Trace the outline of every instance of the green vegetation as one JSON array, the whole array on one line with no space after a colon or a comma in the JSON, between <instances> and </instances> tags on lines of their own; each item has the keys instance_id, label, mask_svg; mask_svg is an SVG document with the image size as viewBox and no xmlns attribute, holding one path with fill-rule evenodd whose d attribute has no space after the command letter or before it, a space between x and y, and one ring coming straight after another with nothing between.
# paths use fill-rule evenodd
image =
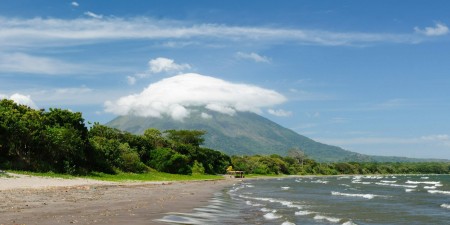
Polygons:
<instances>
[{"instance_id":1,"label":"green vegetation","mask_svg":"<svg viewBox=\"0 0 450 225\"><path fill-rule=\"evenodd\" d=\"M416 159L401 157L370 156L347 151L339 147L320 143L281 126L257 114L248 112L237 112L233 115L229 115L195 107L189 118L184 121L173 120L171 117L151 118L132 116L119 116L105 125L136 134L142 134L149 128L156 128L162 130L178 129L191 130L201 130L206 131L204 146L213 149L219 150L229 155L269 155L273 154L286 155L291 148L301 148L311 158L319 162L347 162L351 161L364 162L387 162L432 161L429 159ZM207 119L202 117L202 113L206 113L212 117Z\"/></svg>"},{"instance_id":2,"label":"green vegetation","mask_svg":"<svg viewBox=\"0 0 450 225\"><path fill-rule=\"evenodd\" d=\"M4 99L0 101L0 169L30 171L35 175L70 178L74 175L109 181L140 180L146 181L164 180L221 179L214 174L224 174L229 166L248 174L269 175L293 174L300 175L375 174L404 174L409 173L450 174L450 162L391 163L369 162L343 162L325 163L316 161L310 158L299 148L291 148L284 157L276 154L268 155L236 156L230 157L222 152L200 146L204 144L206 134L204 130L167 130L163 132L154 128L150 128L138 135L112 128L96 123L88 130L80 113L61 109L35 110L23 105L17 105L13 101Z\"/></svg>"},{"instance_id":3,"label":"green vegetation","mask_svg":"<svg viewBox=\"0 0 450 225\"><path fill-rule=\"evenodd\" d=\"M285 157L277 155L263 156L259 155L249 156L232 156L232 162L235 170L245 171L246 174L261 175L278 175L282 174L293 175L329 175L352 174L450 174L450 162L347 162L325 163L320 163L308 158L302 151L290 151L289 155Z\"/></svg>"},{"instance_id":4,"label":"green vegetation","mask_svg":"<svg viewBox=\"0 0 450 225\"><path fill-rule=\"evenodd\" d=\"M195 174L191 175L173 174L166 173L154 171L145 173L125 173L121 172L116 174L109 174L98 172L92 172L88 174L84 175L77 175L63 174L51 172L41 172L19 171L10 171L10 172L18 174L37 176L57 178L71 179L78 178L87 178L104 181L122 182L129 181L178 181L201 180L218 180L223 179L223 176L217 175L201 175Z\"/></svg>"},{"instance_id":5,"label":"green vegetation","mask_svg":"<svg viewBox=\"0 0 450 225\"><path fill-rule=\"evenodd\" d=\"M204 140L203 137L204 131L194 130L169 130L164 132L154 129L148 129L141 135L135 135L95 123L89 130L86 126L81 113L58 109L42 110L35 110L23 105L17 105L13 101L4 99L0 101L0 168L5 169L21 170L39 172L50 172L83 175L99 172L108 174L145 173L155 169L160 172L190 175L194 166L196 176L201 177L202 174L224 174L227 166L231 164L230 157L220 152L211 149L200 147ZM158 173L152 172L144 176L146 180ZM134 176L139 180L139 175L128 175L124 177Z\"/></svg>"}]
</instances>

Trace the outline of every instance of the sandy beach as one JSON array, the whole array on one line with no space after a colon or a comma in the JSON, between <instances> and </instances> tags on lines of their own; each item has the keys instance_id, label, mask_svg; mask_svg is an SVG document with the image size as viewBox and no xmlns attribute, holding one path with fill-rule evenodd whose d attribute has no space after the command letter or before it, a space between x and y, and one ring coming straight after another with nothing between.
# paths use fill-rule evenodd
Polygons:
<instances>
[{"instance_id":1,"label":"sandy beach","mask_svg":"<svg viewBox=\"0 0 450 225\"><path fill-rule=\"evenodd\" d=\"M13 178L0 177L0 224L136 224L166 224L154 220L164 217L165 213L176 212L190 212L193 208L207 205L213 194L239 181L238 180L202 181L174 182L135 182L123 183L105 182L87 179L65 179L37 177L15 174Z\"/></svg>"}]
</instances>

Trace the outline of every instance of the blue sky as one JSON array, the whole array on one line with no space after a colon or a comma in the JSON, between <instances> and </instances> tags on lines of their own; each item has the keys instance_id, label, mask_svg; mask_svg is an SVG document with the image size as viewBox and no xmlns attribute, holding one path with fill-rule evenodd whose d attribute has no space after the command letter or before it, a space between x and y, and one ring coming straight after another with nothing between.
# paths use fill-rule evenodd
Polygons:
<instances>
[{"instance_id":1,"label":"blue sky","mask_svg":"<svg viewBox=\"0 0 450 225\"><path fill-rule=\"evenodd\" d=\"M249 111L256 112L284 126L316 140L366 154L450 159L450 71L449 1L198 1L80 1L2 0L0 4L0 96L39 108L60 107L82 112L87 121L107 122L118 115L131 113L149 116L168 115L182 120L190 116L189 106L203 106L209 109L231 114L236 111Z\"/></svg>"}]
</instances>

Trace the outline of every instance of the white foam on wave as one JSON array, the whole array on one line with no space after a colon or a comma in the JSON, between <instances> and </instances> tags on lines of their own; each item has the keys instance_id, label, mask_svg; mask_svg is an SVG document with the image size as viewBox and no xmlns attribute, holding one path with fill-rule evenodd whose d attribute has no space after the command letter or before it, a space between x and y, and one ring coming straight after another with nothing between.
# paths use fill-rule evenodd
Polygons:
<instances>
[{"instance_id":1,"label":"white foam on wave","mask_svg":"<svg viewBox=\"0 0 450 225\"><path fill-rule=\"evenodd\" d=\"M280 218L281 216L278 215L274 213L268 213L264 215L264 218L268 220L271 220Z\"/></svg>"},{"instance_id":2,"label":"white foam on wave","mask_svg":"<svg viewBox=\"0 0 450 225\"><path fill-rule=\"evenodd\" d=\"M386 180L382 180L379 182L386 183L396 183L397 181Z\"/></svg>"},{"instance_id":3,"label":"white foam on wave","mask_svg":"<svg viewBox=\"0 0 450 225\"><path fill-rule=\"evenodd\" d=\"M436 189L436 186L424 186L424 189Z\"/></svg>"},{"instance_id":4,"label":"white foam on wave","mask_svg":"<svg viewBox=\"0 0 450 225\"><path fill-rule=\"evenodd\" d=\"M254 203L250 201L246 201L247 206L248 205L257 207L258 206L262 206L262 204L256 203Z\"/></svg>"},{"instance_id":5,"label":"white foam on wave","mask_svg":"<svg viewBox=\"0 0 450 225\"><path fill-rule=\"evenodd\" d=\"M260 211L265 212L270 212L273 211L267 208L261 208Z\"/></svg>"},{"instance_id":6,"label":"white foam on wave","mask_svg":"<svg viewBox=\"0 0 450 225\"><path fill-rule=\"evenodd\" d=\"M434 194L443 194L450 195L450 191L446 191L436 190L428 190L429 193Z\"/></svg>"},{"instance_id":7,"label":"white foam on wave","mask_svg":"<svg viewBox=\"0 0 450 225\"><path fill-rule=\"evenodd\" d=\"M295 225L297 224L287 221L286 221L281 224L282 225Z\"/></svg>"},{"instance_id":8,"label":"white foam on wave","mask_svg":"<svg viewBox=\"0 0 450 225\"><path fill-rule=\"evenodd\" d=\"M375 197L379 197L379 195L369 194L354 194L338 192L332 191L331 194L333 195L340 196L355 197L359 197L369 199L373 199Z\"/></svg>"},{"instance_id":9,"label":"white foam on wave","mask_svg":"<svg viewBox=\"0 0 450 225\"><path fill-rule=\"evenodd\" d=\"M441 207L443 208L450 209L450 204L442 204Z\"/></svg>"},{"instance_id":10,"label":"white foam on wave","mask_svg":"<svg viewBox=\"0 0 450 225\"><path fill-rule=\"evenodd\" d=\"M328 182L329 181L319 180L314 180L310 182L312 183L316 183L327 184Z\"/></svg>"},{"instance_id":11,"label":"white foam on wave","mask_svg":"<svg viewBox=\"0 0 450 225\"><path fill-rule=\"evenodd\" d=\"M429 179L429 177L420 177L420 179Z\"/></svg>"},{"instance_id":12,"label":"white foam on wave","mask_svg":"<svg viewBox=\"0 0 450 225\"><path fill-rule=\"evenodd\" d=\"M414 189L407 189L409 188L405 189L405 192L412 192L416 190Z\"/></svg>"},{"instance_id":13,"label":"white foam on wave","mask_svg":"<svg viewBox=\"0 0 450 225\"><path fill-rule=\"evenodd\" d=\"M374 184L385 186L399 187L410 188L417 188L417 185L404 185L400 184L386 183L377 182Z\"/></svg>"},{"instance_id":14,"label":"white foam on wave","mask_svg":"<svg viewBox=\"0 0 450 225\"><path fill-rule=\"evenodd\" d=\"M281 187L282 190L289 190L291 188L287 186L284 187Z\"/></svg>"},{"instance_id":15,"label":"white foam on wave","mask_svg":"<svg viewBox=\"0 0 450 225\"><path fill-rule=\"evenodd\" d=\"M341 219L339 218L325 216L319 215L314 216L314 219L317 220L325 220L333 223L337 223L341 221Z\"/></svg>"},{"instance_id":16,"label":"white foam on wave","mask_svg":"<svg viewBox=\"0 0 450 225\"><path fill-rule=\"evenodd\" d=\"M303 211L299 211L295 212L295 215L299 216L303 216L313 214L315 213L310 211L305 210Z\"/></svg>"},{"instance_id":17,"label":"white foam on wave","mask_svg":"<svg viewBox=\"0 0 450 225\"><path fill-rule=\"evenodd\" d=\"M357 224L350 220L348 221L341 224L343 225L357 225Z\"/></svg>"},{"instance_id":18,"label":"white foam on wave","mask_svg":"<svg viewBox=\"0 0 450 225\"><path fill-rule=\"evenodd\" d=\"M289 208L294 208L300 209L304 208L300 205L294 204L293 202L282 200L270 198L252 197L243 195L239 195L239 197L246 199L256 200L259 201L263 201L273 203L278 203Z\"/></svg>"},{"instance_id":19,"label":"white foam on wave","mask_svg":"<svg viewBox=\"0 0 450 225\"><path fill-rule=\"evenodd\" d=\"M426 184L435 185L440 184L440 181L413 181L409 180L404 183L411 184Z\"/></svg>"},{"instance_id":20,"label":"white foam on wave","mask_svg":"<svg viewBox=\"0 0 450 225\"><path fill-rule=\"evenodd\" d=\"M382 179L385 177L381 176L364 176L364 178L371 179Z\"/></svg>"},{"instance_id":21,"label":"white foam on wave","mask_svg":"<svg viewBox=\"0 0 450 225\"><path fill-rule=\"evenodd\" d=\"M338 184L341 186L350 187L350 185L346 184Z\"/></svg>"}]
</instances>

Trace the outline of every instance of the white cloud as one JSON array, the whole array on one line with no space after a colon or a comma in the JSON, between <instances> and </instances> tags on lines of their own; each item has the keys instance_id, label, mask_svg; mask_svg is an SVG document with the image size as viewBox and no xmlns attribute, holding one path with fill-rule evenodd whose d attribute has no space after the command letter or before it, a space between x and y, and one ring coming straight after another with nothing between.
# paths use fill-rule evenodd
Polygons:
<instances>
[{"instance_id":1,"label":"white cloud","mask_svg":"<svg viewBox=\"0 0 450 225\"><path fill-rule=\"evenodd\" d=\"M426 27L423 29L416 27L414 29L416 32L427 36L438 36L445 35L449 33L449 28L444 24L439 22L435 22L435 27Z\"/></svg>"},{"instance_id":2,"label":"white cloud","mask_svg":"<svg viewBox=\"0 0 450 225\"><path fill-rule=\"evenodd\" d=\"M434 135L422 136L421 138L422 140L431 142L436 143L442 145L449 146L450 148L450 136L446 134L437 134L439 135Z\"/></svg>"},{"instance_id":3,"label":"white cloud","mask_svg":"<svg viewBox=\"0 0 450 225\"><path fill-rule=\"evenodd\" d=\"M78 5L80 4L74 1L72 2L71 3L72 6L76 7L80 6Z\"/></svg>"},{"instance_id":4,"label":"white cloud","mask_svg":"<svg viewBox=\"0 0 450 225\"><path fill-rule=\"evenodd\" d=\"M164 79L150 85L140 93L122 97L115 101L109 101L105 102L105 111L119 115L125 115L129 114L147 117L160 117L166 115L178 120L182 120L190 115L190 111L189 107L203 107L213 111L231 115L239 111L261 112L261 108L270 107L285 102L286 98L277 92L252 85L233 83L216 78L192 73L188 73Z\"/></svg>"},{"instance_id":5,"label":"white cloud","mask_svg":"<svg viewBox=\"0 0 450 225\"><path fill-rule=\"evenodd\" d=\"M136 82L137 78L133 76L127 76L127 81L129 85L134 85Z\"/></svg>"},{"instance_id":6,"label":"white cloud","mask_svg":"<svg viewBox=\"0 0 450 225\"><path fill-rule=\"evenodd\" d=\"M149 68L152 73L171 72L180 72L186 69L190 69L192 67L188 64L176 64L173 59L170 59L162 57L158 57L158 58L150 60L148 64L149 64Z\"/></svg>"},{"instance_id":7,"label":"white cloud","mask_svg":"<svg viewBox=\"0 0 450 225\"><path fill-rule=\"evenodd\" d=\"M96 14L90 11L87 11L83 14L90 17L91 17L95 19L102 19L103 17L104 16L100 14Z\"/></svg>"},{"instance_id":8,"label":"white cloud","mask_svg":"<svg viewBox=\"0 0 450 225\"><path fill-rule=\"evenodd\" d=\"M334 32L322 30L314 30L283 28L278 28L263 26L246 27L242 26L232 26L213 24L198 24L181 21L158 20L144 17L127 18L113 17L106 17L99 20L102 16L91 12L84 13L92 18L63 19L45 18L21 19L0 17L0 48L14 48L21 47L38 48L48 46L60 46L90 44L107 40L128 40L132 39L147 40L165 40L170 39L187 42L191 41L200 42L206 44L228 41L232 43L241 42L254 43L270 43L291 42L301 44L309 44L335 46L340 45L359 45L379 43L417 43L423 41L423 37L413 34L396 34L349 32Z\"/></svg>"},{"instance_id":9,"label":"white cloud","mask_svg":"<svg viewBox=\"0 0 450 225\"><path fill-rule=\"evenodd\" d=\"M446 134L440 134L438 135L430 135L418 137L409 137L404 138L400 137L367 137L345 138L340 138L336 139L330 138L320 138L319 140L325 143L328 143L336 145L355 145L378 144L433 144L449 146L450 148L450 136Z\"/></svg>"},{"instance_id":10,"label":"white cloud","mask_svg":"<svg viewBox=\"0 0 450 225\"><path fill-rule=\"evenodd\" d=\"M17 93L16 93L12 95L8 98L19 104L29 106L29 107L34 109L38 109L37 105L32 100L30 95L24 95Z\"/></svg>"},{"instance_id":11,"label":"white cloud","mask_svg":"<svg viewBox=\"0 0 450 225\"><path fill-rule=\"evenodd\" d=\"M188 64L178 64L172 59L161 57L160 57L153 59L149 60L148 64L148 68L147 71L142 72L134 74L133 76L127 76L127 81L129 85L134 85L137 81L139 79L147 77L153 75L151 74L164 73L176 73L176 74L180 73L185 70L191 69L191 66Z\"/></svg>"},{"instance_id":12,"label":"white cloud","mask_svg":"<svg viewBox=\"0 0 450 225\"><path fill-rule=\"evenodd\" d=\"M268 57L264 56L258 54L253 52L249 53L237 52L236 54L236 58L241 59L251 60L255 62L260 63L258 62L270 63L271 60Z\"/></svg>"},{"instance_id":13,"label":"white cloud","mask_svg":"<svg viewBox=\"0 0 450 225\"><path fill-rule=\"evenodd\" d=\"M202 111L201 116L202 118L207 119L211 119L212 117L213 116L207 113L203 112Z\"/></svg>"},{"instance_id":14,"label":"white cloud","mask_svg":"<svg viewBox=\"0 0 450 225\"><path fill-rule=\"evenodd\" d=\"M73 70L77 70L75 65L63 62L63 61L45 57L39 57L21 53L13 53L11 54L0 54L0 72L15 72L22 73L45 74L52 74L50 75L72 73Z\"/></svg>"},{"instance_id":15,"label":"white cloud","mask_svg":"<svg viewBox=\"0 0 450 225\"><path fill-rule=\"evenodd\" d=\"M84 86L80 87L74 88L58 88L54 90L54 93L58 95L78 95L92 92L93 90Z\"/></svg>"},{"instance_id":16,"label":"white cloud","mask_svg":"<svg viewBox=\"0 0 450 225\"><path fill-rule=\"evenodd\" d=\"M102 72L108 72L112 70L119 71L124 69L122 68L103 67L96 65L82 64L78 64L70 63L60 60L52 58L46 57L37 56L21 53L0 53L0 73L25 73L34 74L57 75L77 74L81 73L86 74L92 74Z\"/></svg>"},{"instance_id":17,"label":"white cloud","mask_svg":"<svg viewBox=\"0 0 450 225\"><path fill-rule=\"evenodd\" d=\"M272 115L280 117L288 117L292 115L292 112L291 111L287 111L280 109L277 110L273 109L268 109L267 112Z\"/></svg>"}]
</instances>

